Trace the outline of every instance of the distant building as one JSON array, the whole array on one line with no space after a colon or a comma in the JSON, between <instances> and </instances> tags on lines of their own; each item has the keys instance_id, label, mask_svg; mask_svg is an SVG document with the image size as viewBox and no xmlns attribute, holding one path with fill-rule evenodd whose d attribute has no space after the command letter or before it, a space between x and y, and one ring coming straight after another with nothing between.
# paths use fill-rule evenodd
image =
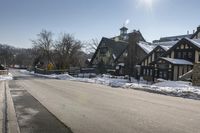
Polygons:
<instances>
[{"instance_id":1,"label":"distant building","mask_svg":"<svg viewBox=\"0 0 200 133\"><path fill-rule=\"evenodd\" d=\"M181 36L165 38L161 38L160 41L154 41L154 45L158 45L139 63L137 64L141 66L141 69L140 74L147 80L154 80L160 78L168 80L179 80L179 77L183 75L193 69L193 65L196 63L200 63L200 27L197 27L197 31L194 34L186 36ZM173 39L175 38L180 38L178 39Z\"/></svg>"}]
</instances>

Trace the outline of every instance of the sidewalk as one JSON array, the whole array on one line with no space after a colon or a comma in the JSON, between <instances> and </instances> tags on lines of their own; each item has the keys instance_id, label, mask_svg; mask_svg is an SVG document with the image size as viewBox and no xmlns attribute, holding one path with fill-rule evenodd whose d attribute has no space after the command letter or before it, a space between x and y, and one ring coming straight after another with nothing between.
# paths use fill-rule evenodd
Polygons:
<instances>
[{"instance_id":1,"label":"sidewalk","mask_svg":"<svg viewBox=\"0 0 200 133\"><path fill-rule=\"evenodd\" d=\"M6 81L0 81L0 132L5 133L20 133L20 132L17 120L15 111L12 99L10 94L10 90L8 86L8 82Z\"/></svg>"}]
</instances>

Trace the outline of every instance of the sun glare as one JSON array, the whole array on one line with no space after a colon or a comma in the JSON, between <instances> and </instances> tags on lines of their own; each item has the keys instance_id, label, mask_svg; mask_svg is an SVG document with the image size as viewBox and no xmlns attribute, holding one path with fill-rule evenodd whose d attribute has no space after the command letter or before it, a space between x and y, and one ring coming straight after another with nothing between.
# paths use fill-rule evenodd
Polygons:
<instances>
[{"instance_id":1,"label":"sun glare","mask_svg":"<svg viewBox=\"0 0 200 133\"><path fill-rule=\"evenodd\" d=\"M151 10L153 9L153 4L155 0L138 0L138 5L146 8L146 9Z\"/></svg>"}]
</instances>

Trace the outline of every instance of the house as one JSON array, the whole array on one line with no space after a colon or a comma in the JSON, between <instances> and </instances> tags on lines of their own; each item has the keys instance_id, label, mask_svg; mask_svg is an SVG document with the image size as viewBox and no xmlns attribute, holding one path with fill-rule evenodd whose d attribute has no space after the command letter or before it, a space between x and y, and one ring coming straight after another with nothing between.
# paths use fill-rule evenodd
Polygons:
<instances>
[{"instance_id":1,"label":"house","mask_svg":"<svg viewBox=\"0 0 200 133\"><path fill-rule=\"evenodd\" d=\"M141 61L153 48L152 44L146 42L140 31L134 30L132 32L128 33L128 28L127 28L123 26L120 30L120 35L111 38L107 38L103 37L98 46L91 60L90 65L90 66L94 67L98 69L100 73L105 73L109 72L114 73L118 75L123 75L127 74L130 75L134 75L135 69L135 67L139 61Z\"/></svg>"},{"instance_id":2,"label":"house","mask_svg":"<svg viewBox=\"0 0 200 133\"><path fill-rule=\"evenodd\" d=\"M90 62L90 66L91 64L93 68L94 67L98 69L103 69L99 71L101 72L99 73L105 73L107 71L112 71L114 68L119 57L124 58L125 55L123 53L126 51L128 44L127 42L119 40L120 41L115 41L115 40L103 37L94 54ZM121 59L122 61L123 63L123 59ZM104 69L106 70L103 70Z\"/></svg>"},{"instance_id":3,"label":"house","mask_svg":"<svg viewBox=\"0 0 200 133\"><path fill-rule=\"evenodd\" d=\"M140 73L146 80L150 80L154 81L156 79L160 78L168 80L179 80L179 77L192 70L195 63L199 63L200 61L200 27L198 27L196 32L192 35L187 36L189 37L182 36L184 37L181 39L176 40L172 39L171 41L157 41L156 43L157 47L155 47L153 51L152 51L138 64L142 67Z\"/></svg>"}]
</instances>

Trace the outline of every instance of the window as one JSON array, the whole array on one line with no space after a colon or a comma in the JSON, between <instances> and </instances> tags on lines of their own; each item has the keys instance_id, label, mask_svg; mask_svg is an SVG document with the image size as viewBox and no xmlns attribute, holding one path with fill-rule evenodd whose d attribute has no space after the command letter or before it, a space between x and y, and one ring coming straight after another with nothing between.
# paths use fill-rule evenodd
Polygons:
<instances>
[{"instance_id":1,"label":"window","mask_svg":"<svg viewBox=\"0 0 200 133\"><path fill-rule=\"evenodd\" d=\"M188 58L191 59L192 59L192 52L188 52Z\"/></svg>"},{"instance_id":2,"label":"window","mask_svg":"<svg viewBox=\"0 0 200 133\"><path fill-rule=\"evenodd\" d=\"M189 58L187 56L187 52L183 52L183 56L181 56L185 59Z\"/></svg>"},{"instance_id":3,"label":"window","mask_svg":"<svg viewBox=\"0 0 200 133\"><path fill-rule=\"evenodd\" d=\"M152 73L152 69L150 69L150 76L154 75Z\"/></svg>"},{"instance_id":4,"label":"window","mask_svg":"<svg viewBox=\"0 0 200 133\"><path fill-rule=\"evenodd\" d=\"M143 74L146 75L146 71L147 70L143 69Z\"/></svg>"},{"instance_id":5,"label":"window","mask_svg":"<svg viewBox=\"0 0 200 133\"><path fill-rule=\"evenodd\" d=\"M161 50L160 52L156 52L155 55L155 59L153 60L155 60L162 56L163 52Z\"/></svg>"},{"instance_id":6,"label":"window","mask_svg":"<svg viewBox=\"0 0 200 133\"><path fill-rule=\"evenodd\" d=\"M182 52L178 52L177 54L177 58L182 58L181 53Z\"/></svg>"}]
</instances>

